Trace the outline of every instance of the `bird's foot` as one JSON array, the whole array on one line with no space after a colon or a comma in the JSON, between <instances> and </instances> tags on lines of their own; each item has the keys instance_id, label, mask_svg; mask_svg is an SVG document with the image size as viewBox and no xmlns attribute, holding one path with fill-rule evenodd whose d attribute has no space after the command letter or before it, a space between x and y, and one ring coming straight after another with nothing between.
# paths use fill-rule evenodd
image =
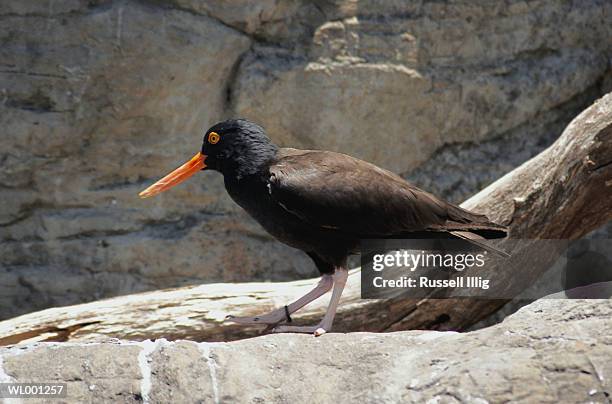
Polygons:
<instances>
[{"instance_id":1,"label":"bird's foot","mask_svg":"<svg viewBox=\"0 0 612 404\"><path fill-rule=\"evenodd\" d=\"M279 325L272 329L271 332L276 333L305 333L312 334L316 337L320 336L326 333L331 327L326 327L321 324L313 326L299 326L283 325Z\"/></svg>"},{"instance_id":2,"label":"bird's foot","mask_svg":"<svg viewBox=\"0 0 612 404\"><path fill-rule=\"evenodd\" d=\"M286 312L284 308L278 309L264 315L255 316L249 317L238 317L230 315L225 317L225 321L228 321L240 324L252 325L254 324L271 325L275 325L287 320Z\"/></svg>"}]
</instances>

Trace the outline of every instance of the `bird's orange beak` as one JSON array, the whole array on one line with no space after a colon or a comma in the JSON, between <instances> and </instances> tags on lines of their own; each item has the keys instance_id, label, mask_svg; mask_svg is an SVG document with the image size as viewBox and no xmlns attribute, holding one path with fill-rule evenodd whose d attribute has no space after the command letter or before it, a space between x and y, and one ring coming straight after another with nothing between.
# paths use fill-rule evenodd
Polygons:
<instances>
[{"instance_id":1,"label":"bird's orange beak","mask_svg":"<svg viewBox=\"0 0 612 404\"><path fill-rule=\"evenodd\" d=\"M138 194L141 198L145 198L153 196L165 191L170 188L184 181L200 170L206 167L205 162L206 156L201 153L197 153L192 159L156 182Z\"/></svg>"}]
</instances>

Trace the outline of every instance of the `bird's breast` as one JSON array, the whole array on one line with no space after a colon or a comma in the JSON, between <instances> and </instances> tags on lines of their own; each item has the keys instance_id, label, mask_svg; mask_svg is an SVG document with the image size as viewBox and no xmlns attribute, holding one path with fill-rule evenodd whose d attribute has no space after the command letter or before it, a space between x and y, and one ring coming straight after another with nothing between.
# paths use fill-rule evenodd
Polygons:
<instances>
[{"instance_id":1,"label":"bird's breast","mask_svg":"<svg viewBox=\"0 0 612 404\"><path fill-rule=\"evenodd\" d=\"M226 188L230 197L263 227L267 232L280 241L295 248L308 252L325 250L337 242L343 245L347 242L330 230L317 227L305 222L278 203L271 196L267 181L226 181Z\"/></svg>"}]
</instances>

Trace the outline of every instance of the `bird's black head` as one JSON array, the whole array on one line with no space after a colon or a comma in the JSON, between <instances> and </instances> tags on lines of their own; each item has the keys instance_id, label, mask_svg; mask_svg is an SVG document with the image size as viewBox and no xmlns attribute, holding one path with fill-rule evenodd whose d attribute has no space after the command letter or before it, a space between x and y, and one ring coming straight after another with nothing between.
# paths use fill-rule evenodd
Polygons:
<instances>
[{"instance_id":1,"label":"bird's black head","mask_svg":"<svg viewBox=\"0 0 612 404\"><path fill-rule=\"evenodd\" d=\"M155 195L168 189L182 182L200 170L211 169L221 172L226 179L237 180L259 173L276 154L278 149L267 136L262 127L245 119L231 119L216 124L205 132L201 152L197 153L192 159L140 193L143 198Z\"/></svg>"},{"instance_id":2,"label":"bird's black head","mask_svg":"<svg viewBox=\"0 0 612 404\"><path fill-rule=\"evenodd\" d=\"M240 178L258 172L263 164L267 163L275 155L277 148L268 137L262 127L246 119L231 119L216 124L207 130L204 135L201 152L205 159L206 167L221 172L225 175Z\"/></svg>"}]
</instances>

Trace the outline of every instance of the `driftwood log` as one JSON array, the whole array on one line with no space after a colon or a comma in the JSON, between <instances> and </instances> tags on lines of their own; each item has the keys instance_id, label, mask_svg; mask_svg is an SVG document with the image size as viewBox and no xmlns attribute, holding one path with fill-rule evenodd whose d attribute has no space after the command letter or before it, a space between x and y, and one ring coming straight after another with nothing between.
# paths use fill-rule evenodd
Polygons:
<instances>
[{"instance_id":1,"label":"driftwood log","mask_svg":"<svg viewBox=\"0 0 612 404\"><path fill-rule=\"evenodd\" d=\"M37 341L98 341L112 338L141 340L150 338L187 339L202 341L232 340L260 334L262 327L244 327L222 321L227 314L243 316L259 314L281 306L306 293L318 280L311 279L281 283L210 284L130 295L73 306L48 309L0 322L0 345ZM509 225L511 238L532 239L577 239L612 219L612 94L608 94L575 118L555 143L537 156L506 175L467 201L462 206L488 215L492 220ZM350 276L334 326L334 331L393 331L409 329L462 329L484 318L502 306L506 300L476 299L408 299L360 300L360 270L353 270ZM497 268L495 276L511 280L519 279L531 280L546 270L558 256L557 250L537 262L522 261L523 251L512 251L516 259ZM300 323L315 323L323 315L328 299L320 299L295 314L294 319Z\"/></svg>"}]
</instances>

